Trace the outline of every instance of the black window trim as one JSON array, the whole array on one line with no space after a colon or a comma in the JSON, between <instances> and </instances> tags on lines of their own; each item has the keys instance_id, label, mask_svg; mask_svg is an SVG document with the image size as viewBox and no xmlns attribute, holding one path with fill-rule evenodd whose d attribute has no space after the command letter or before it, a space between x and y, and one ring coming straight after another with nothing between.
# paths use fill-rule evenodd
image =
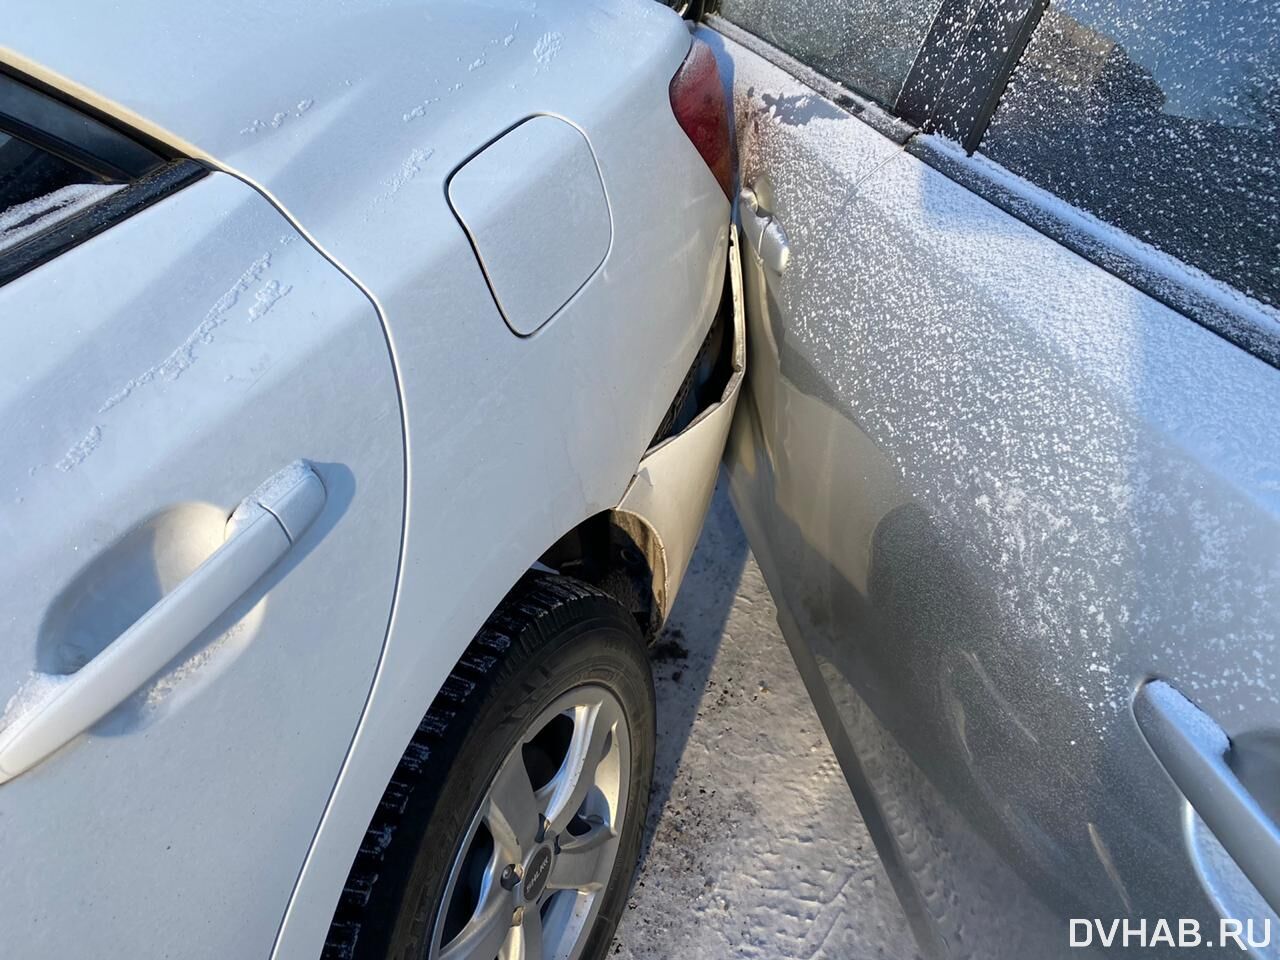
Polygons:
<instances>
[{"instance_id":1,"label":"black window trim","mask_svg":"<svg viewBox=\"0 0 1280 960\"><path fill-rule=\"evenodd\" d=\"M137 179L157 169L176 157L117 128L80 106L71 104L30 78L23 77L0 65L0 131L10 134L91 173L104 181L121 183Z\"/></svg>"},{"instance_id":2,"label":"black window trim","mask_svg":"<svg viewBox=\"0 0 1280 960\"><path fill-rule=\"evenodd\" d=\"M0 253L0 287L86 241L208 174L207 169L195 161L184 159L164 163L133 183L126 185L96 203Z\"/></svg>"},{"instance_id":3,"label":"black window trim","mask_svg":"<svg viewBox=\"0 0 1280 960\"><path fill-rule=\"evenodd\" d=\"M942 134L960 143L967 154L973 154L983 137L1011 75L1048 4L1048 0L942 0L894 105L894 113L925 132ZM928 55L932 51L949 47L953 46L957 53L944 61ZM970 68L958 73L955 67L968 59Z\"/></svg>"},{"instance_id":4,"label":"black window trim","mask_svg":"<svg viewBox=\"0 0 1280 960\"><path fill-rule=\"evenodd\" d=\"M1050 0L939 0L925 36L891 108L887 108L818 71L719 14L720 0L701 0L690 5L685 15L697 19L695 12L707 7L700 20L784 69L899 142L916 131L938 132L958 141L972 154L985 132L1014 69ZM966 83L962 84L953 69L967 53L985 46L991 47L1004 46L1004 55L982 65L983 70L965 72ZM957 52L945 61L934 52L953 43Z\"/></svg>"},{"instance_id":5,"label":"black window trim","mask_svg":"<svg viewBox=\"0 0 1280 960\"><path fill-rule=\"evenodd\" d=\"M1006 25L1011 7L1025 7L1025 14L1007 56L985 75L989 85L981 99L950 98L949 103L979 104L947 115L918 109L910 117L896 116L779 50L774 45L712 12L703 21L711 28L779 67L901 146L905 151L990 203L1107 272L1271 366L1280 369L1280 312L1170 255L1164 254L1118 227L1100 222L1101 229L1081 229L1088 214L1007 171L1003 177L971 159L1009 82L1010 77L1047 5L1046 0L988 0L977 16L995 16L1003 9ZM938 18L953 11L954 0L943 0L895 105L929 103L918 96L928 75L920 66L930 48L943 34L936 29ZM970 30L965 39L992 35L989 26ZM1133 253L1133 245L1156 251L1157 256L1143 256ZM957 146L921 133L935 132L956 142ZM962 124L962 115L968 109L970 122Z\"/></svg>"},{"instance_id":6,"label":"black window trim","mask_svg":"<svg viewBox=\"0 0 1280 960\"><path fill-rule=\"evenodd\" d=\"M49 88L0 63L0 130L58 157L109 184L121 184L121 188L88 207L62 219L33 236L0 252L0 287L206 175L207 169L195 161L181 156L150 139L120 127L88 107L71 102Z\"/></svg>"}]
</instances>

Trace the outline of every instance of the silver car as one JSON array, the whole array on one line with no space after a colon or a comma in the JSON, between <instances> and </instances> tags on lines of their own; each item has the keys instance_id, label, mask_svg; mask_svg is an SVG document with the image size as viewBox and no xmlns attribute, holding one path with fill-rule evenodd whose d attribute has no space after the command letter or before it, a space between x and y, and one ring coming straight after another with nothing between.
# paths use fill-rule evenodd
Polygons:
<instances>
[{"instance_id":1,"label":"silver car","mask_svg":"<svg viewBox=\"0 0 1280 960\"><path fill-rule=\"evenodd\" d=\"M722 0L702 30L734 91L750 363L728 450L733 498L778 607L784 631L923 952L928 957L1037 958L1131 951L1142 956L1280 953L1280 369L1280 6L1270 0L995 0L817 0Z\"/></svg>"},{"instance_id":2,"label":"silver car","mask_svg":"<svg viewBox=\"0 0 1280 960\"><path fill-rule=\"evenodd\" d=\"M601 958L609 946L638 856L653 763L655 706L645 647L674 600L712 490L743 371L742 301L732 294L728 107L714 55L672 11L646 0L594 4L497 0L483 4L277 2L91 4L52 0L7 13L0 49L0 605L0 954L25 958Z\"/></svg>"}]
</instances>

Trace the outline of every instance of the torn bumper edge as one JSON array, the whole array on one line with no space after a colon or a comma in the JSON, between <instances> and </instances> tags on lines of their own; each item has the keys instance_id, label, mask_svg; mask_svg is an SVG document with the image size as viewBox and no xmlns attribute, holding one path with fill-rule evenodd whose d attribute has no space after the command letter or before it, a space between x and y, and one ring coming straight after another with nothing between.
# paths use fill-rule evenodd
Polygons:
<instances>
[{"instance_id":1,"label":"torn bumper edge","mask_svg":"<svg viewBox=\"0 0 1280 960\"><path fill-rule=\"evenodd\" d=\"M731 225L728 251L733 333L731 374L720 399L701 411L684 430L647 451L615 512L634 516L655 534L662 562L655 565L654 595L665 621L686 571L704 521L717 481L718 471L745 374L746 364L745 324L738 226Z\"/></svg>"}]
</instances>

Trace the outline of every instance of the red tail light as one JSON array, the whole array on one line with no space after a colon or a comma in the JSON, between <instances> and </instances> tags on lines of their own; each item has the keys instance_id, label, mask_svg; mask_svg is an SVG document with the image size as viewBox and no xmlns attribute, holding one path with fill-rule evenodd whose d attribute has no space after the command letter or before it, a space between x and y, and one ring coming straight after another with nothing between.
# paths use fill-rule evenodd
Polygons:
<instances>
[{"instance_id":1,"label":"red tail light","mask_svg":"<svg viewBox=\"0 0 1280 960\"><path fill-rule=\"evenodd\" d=\"M689 53L671 81L669 91L673 112L679 124L709 167L727 198L731 197L734 166L730 138L727 102L714 53L704 41L694 38Z\"/></svg>"}]
</instances>

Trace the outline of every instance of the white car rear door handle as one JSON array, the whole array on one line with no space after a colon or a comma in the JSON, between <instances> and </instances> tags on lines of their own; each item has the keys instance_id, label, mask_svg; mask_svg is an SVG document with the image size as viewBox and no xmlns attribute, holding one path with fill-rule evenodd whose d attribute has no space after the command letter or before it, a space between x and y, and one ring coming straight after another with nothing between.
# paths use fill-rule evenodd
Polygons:
<instances>
[{"instance_id":1,"label":"white car rear door handle","mask_svg":"<svg viewBox=\"0 0 1280 960\"><path fill-rule=\"evenodd\" d=\"M36 765L109 713L167 664L275 565L319 514L327 497L322 482L310 466L299 460L273 476L239 506L228 522L228 537L218 549L82 668L58 682L8 720L0 732L0 783L4 783Z\"/></svg>"}]
</instances>

